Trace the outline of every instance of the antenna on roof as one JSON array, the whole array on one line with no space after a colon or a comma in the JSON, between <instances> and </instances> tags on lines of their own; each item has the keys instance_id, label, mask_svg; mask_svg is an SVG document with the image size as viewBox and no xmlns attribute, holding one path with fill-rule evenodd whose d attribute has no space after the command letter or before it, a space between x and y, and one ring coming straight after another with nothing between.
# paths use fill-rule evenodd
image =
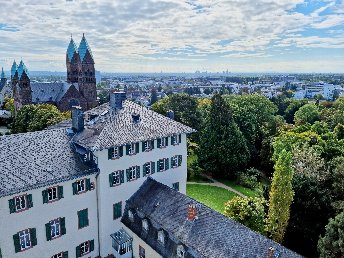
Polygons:
<instances>
[{"instance_id":1,"label":"antenna on roof","mask_svg":"<svg viewBox=\"0 0 344 258\"><path fill-rule=\"evenodd\" d=\"M71 40L72 38L72 32L71 34Z\"/></svg>"}]
</instances>

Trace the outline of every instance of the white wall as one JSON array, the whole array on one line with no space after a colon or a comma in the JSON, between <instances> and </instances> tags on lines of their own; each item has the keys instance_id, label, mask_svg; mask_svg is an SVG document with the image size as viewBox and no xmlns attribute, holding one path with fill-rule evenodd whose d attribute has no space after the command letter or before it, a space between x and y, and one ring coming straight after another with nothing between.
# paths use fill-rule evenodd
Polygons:
<instances>
[{"instance_id":1,"label":"white wall","mask_svg":"<svg viewBox=\"0 0 344 258\"><path fill-rule=\"evenodd\" d=\"M155 148L149 152L142 152L141 142L140 145L140 151L137 155L129 156L125 155L125 146L123 151L124 155L120 158L115 160L108 160L108 151L106 150L99 151L94 153L98 158L98 165L100 172L97 190L98 188L100 199L99 205L100 213L100 254L102 257L113 253L112 243L110 235L121 228L120 218L116 220L113 220L113 204L122 201L122 213L125 206L125 201L135 193L145 180L147 178L142 176L142 165L150 160L156 162L162 158L170 158L175 155L182 155L182 165L177 168L170 168L169 170L162 172L156 172L152 176L154 179L168 186L172 187L172 183L179 182L180 192L186 194L187 164L187 154L186 135L183 133L181 144L174 146L171 145L170 136L169 139L169 145L165 148L161 149L157 148L157 142L155 139ZM112 187L109 186L109 174L114 171L119 170L124 170L135 165L140 166L141 177L139 179L129 182L126 179L126 173L125 176L124 183L118 186Z\"/></svg>"},{"instance_id":2,"label":"white wall","mask_svg":"<svg viewBox=\"0 0 344 258\"><path fill-rule=\"evenodd\" d=\"M2 257L7 258L25 258L29 257L36 258L46 258L63 251L68 251L69 257L76 258L76 247L83 242L94 239L95 247L94 251L84 257L96 257L98 253L97 214L96 203L96 191L94 190L83 193L79 195L73 195L72 184L75 180L55 184L63 187L64 198L54 202L43 204L42 192L46 187L36 189L10 196L0 198L0 246L2 253ZM22 230L28 228L36 228L37 241L37 245L25 251L15 253L13 235ZM14 197L25 193L32 194L33 207L27 210L17 213L10 214L8 200ZM65 216L66 234L56 239L49 241L46 238L45 224L54 219ZM89 226L78 230L78 218L77 211L82 210L88 207ZM84 178L90 178L91 182L95 182L95 174Z\"/></svg>"}]
</instances>

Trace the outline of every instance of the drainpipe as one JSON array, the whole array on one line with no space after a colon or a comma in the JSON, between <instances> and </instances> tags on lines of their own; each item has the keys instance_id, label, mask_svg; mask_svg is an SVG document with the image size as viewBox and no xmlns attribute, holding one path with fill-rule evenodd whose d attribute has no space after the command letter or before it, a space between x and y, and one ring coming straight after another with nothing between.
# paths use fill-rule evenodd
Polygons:
<instances>
[{"instance_id":1,"label":"drainpipe","mask_svg":"<svg viewBox=\"0 0 344 258\"><path fill-rule=\"evenodd\" d=\"M97 225L98 241L98 255L100 258L100 230L99 213L99 202L98 185L98 177L100 173L100 171L98 167L98 172L95 177L96 181L96 195L97 211Z\"/></svg>"}]
</instances>

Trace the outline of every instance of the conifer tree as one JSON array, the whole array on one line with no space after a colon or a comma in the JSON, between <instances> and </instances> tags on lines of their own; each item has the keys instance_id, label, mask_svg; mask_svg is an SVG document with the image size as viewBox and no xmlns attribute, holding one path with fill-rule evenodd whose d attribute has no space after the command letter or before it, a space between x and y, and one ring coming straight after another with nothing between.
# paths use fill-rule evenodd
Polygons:
<instances>
[{"instance_id":1,"label":"conifer tree","mask_svg":"<svg viewBox=\"0 0 344 258\"><path fill-rule=\"evenodd\" d=\"M200 166L206 171L213 173L214 176L222 177L227 176L233 176L237 170L245 166L249 158L249 152L246 143L246 141L238 126L233 120L232 113L228 105L219 94L215 94L212 99L212 101L209 114L201 132L199 153L198 154Z\"/></svg>"},{"instance_id":2,"label":"conifer tree","mask_svg":"<svg viewBox=\"0 0 344 258\"><path fill-rule=\"evenodd\" d=\"M280 154L276 162L275 167L275 171L273 176L271 188L269 198L269 206L267 222L267 228L268 236L278 243L282 243L286 229L287 228L290 215L290 207L293 199L294 193L292 187L293 170L292 165L292 156L290 152L283 150Z\"/></svg>"}]
</instances>

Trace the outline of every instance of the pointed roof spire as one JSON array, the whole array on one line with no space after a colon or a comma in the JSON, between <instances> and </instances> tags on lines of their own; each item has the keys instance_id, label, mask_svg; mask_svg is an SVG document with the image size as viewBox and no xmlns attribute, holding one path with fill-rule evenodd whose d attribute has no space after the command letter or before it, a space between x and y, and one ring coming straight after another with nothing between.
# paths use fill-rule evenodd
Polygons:
<instances>
[{"instance_id":1,"label":"pointed roof spire","mask_svg":"<svg viewBox=\"0 0 344 258\"><path fill-rule=\"evenodd\" d=\"M72 33L71 35L71 39L67 49L67 56L70 63L73 57L74 53L77 53L78 51L75 43L72 37Z\"/></svg>"},{"instance_id":2,"label":"pointed roof spire","mask_svg":"<svg viewBox=\"0 0 344 258\"><path fill-rule=\"evenodd\" d=\"M5 79L5 77L6 79L5 74L2 66L1 79Z\"/></svg>"},{"instance_id":3,"label":"pointed roof spire","mask_svg":"<svg viewBox=\"0 0 344 258\"><path fill-rule=\"evenodd\" d=\"M14 59L11 69L11 77L13 77L14 76L16 72L18 67L15 60Z\"/></svg>"},{"instance_id":4,"label":"pointed roof spire","mask_svg":"<svg viewBox=\"0 0 344 258\"><path fill-rule=\"evenodd\" d=\"M28 76L29 76L28 71L23 61L21 60L20 64L19 65L17 71L18 69L18 78L20 79L24 71L27 75Z\"/></svg>"},{"instance_id":5,"label":"pointed roof spire","mask_svg":"<svg viewBox=\"0 0 344 258\"><path fill-rule=\"evenodd\" d=\"M91 49L88 44L86 39L84 35L84 34L83 32L83 36L79 46L79 49L78 49L81 61L83 61L84 58L87 52L87 50L90 54L93 60L93 55Z\"/></svg>"}]
</instances>

